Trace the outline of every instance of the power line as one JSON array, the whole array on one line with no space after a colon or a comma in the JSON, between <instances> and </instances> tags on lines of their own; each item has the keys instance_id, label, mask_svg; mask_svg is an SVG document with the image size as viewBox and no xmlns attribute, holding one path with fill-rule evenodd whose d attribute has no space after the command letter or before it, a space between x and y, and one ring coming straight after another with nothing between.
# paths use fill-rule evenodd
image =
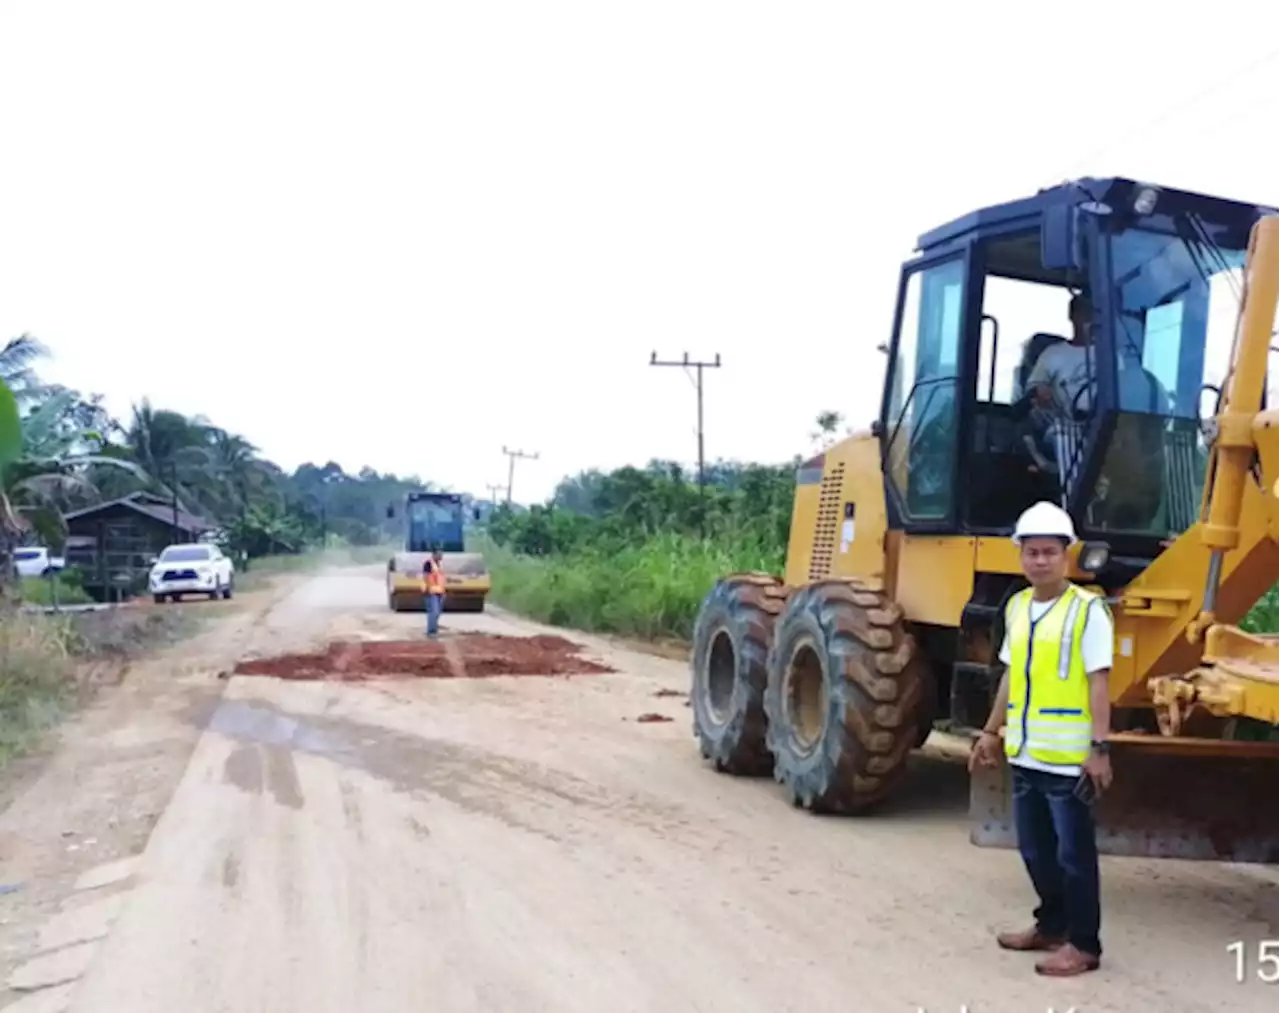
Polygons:
<instances>
[{"instance_id":1,"label":"power line","mask_svg":"<svg viewBox=\"0 0 1280 1013\"><path fill-rule=\"evenodd\" d=\"M1177 114L1213 95L1217 94L1255 70L1280 57L1280 50L1274 50L1264 54L1252 62L1239 67L1233 72L1217 79L1204 88L1166 106L1133 129L1099 145L1080 158L1075 164L1080 167L1079 171L1070 172L1061 178L1072 179L1082 171L1089 171L1097 160L1121 143L1146 136L1155 129L1167 123Z\"/></svg>"},{"instance_id":2,"label":"power line","mask_svg":"<svg viewBox=\"0 0 1280 1013\"><path fill-rule=\"evenodd\" d=\"M721 368L721 356L717 352L713 361L691 360L687 351L679 361L660 361L655 350L651 356L650 366L683 368L687 376L690 368L694 369L696 374L697 410L698 485L699 489L699 525L701 533L705 538L705 484L703 375L706 368Z\"/></svg>"},{"instance_id":3,"label":"power line","mask_svg":"<svg viewBox=\"0 0 1280 1013\"><path fill-rule=\"evenodd\" d=\"M506 501L509 505L512 501L512 495L514 479L515 464L517 459L537 460L539 456L538 452L532 453L527 453L521 450L517 450L513 451L504 446L501 451L509 457L509 470L506 497Z\"/></svg>"}]
</instances>

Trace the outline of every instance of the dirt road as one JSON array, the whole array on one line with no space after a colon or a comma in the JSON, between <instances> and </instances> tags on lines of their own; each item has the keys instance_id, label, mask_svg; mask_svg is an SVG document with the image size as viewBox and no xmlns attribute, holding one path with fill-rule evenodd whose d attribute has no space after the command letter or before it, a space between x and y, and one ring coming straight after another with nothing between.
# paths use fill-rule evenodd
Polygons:
<instances>
[{"instance_id":1,"label":"dirt road","mask_svg":"<svg viewBox=\"0 0 1280 1013\"><path fill-rule=\"evenodd\" d=\"M973 848L966 839L964 770L929 754L918 757L909 788L889 812L869 820L820 819L790 809L771 783L719 777L703 767L691 737L685 665L580 636L586 657L616 671L563 677L323 681L217 675L238 658L320 647L331 638L390 640L418 636L423 616L387 613L378 570L347 570L301 580L275 604L239 605L198 641L134 672L121 690L67 731L63 744L0 819L0 840L37 897L8 917L44 923L5 934L13 1010L86 1013L404 1013L408 1011L801 1011L1027 1013L1274 1011L1277 987L1253 980L1237 985L1228 943L1276 938L1276 869L1112 859L1104 867L1105 969L1078 981L1052 982L1034 975L1029 957L1001 952L990 941L994 929L1026 920L1032 897L1015 853ZM447 644L464 630L529 635L548 631L500 614L445 616ZM120 861L90 866L61 836L75 806L76 834L95 833L99 856ZM163 813L144 839L144 806Z\"/></svg>"}]
</instances>

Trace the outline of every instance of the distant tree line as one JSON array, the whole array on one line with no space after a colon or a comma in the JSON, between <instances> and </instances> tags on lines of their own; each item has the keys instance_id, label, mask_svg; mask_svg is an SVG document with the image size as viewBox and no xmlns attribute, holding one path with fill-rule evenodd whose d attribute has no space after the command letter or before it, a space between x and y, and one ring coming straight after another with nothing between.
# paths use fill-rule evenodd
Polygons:
<instances>
[{"instance_id":1,"label":"distant tree line","mask_svg":"<svg viewBox=\"0 0 1280 1013\"><path fill-rule=\"evenodd\" d=\"M299 552L331 536L356 545L377 544L400 536L401 512L387 519L386 508L410 491L435 488L417 476L400 476L364 468L350 475L334 462L302 465L290 474L263 455L251 441L205 418L141 401L126 419L116 419L103 407L102 397L43 382L36 367L48 350L29 334L10 340L0 351L0 582L12 575L11 551L17 544L38 543L60 552L67 534L65 514L144 490L175 500L183 510L207 520L219 530L224 547L242 558Z\"/></svg>"}]
</instances>

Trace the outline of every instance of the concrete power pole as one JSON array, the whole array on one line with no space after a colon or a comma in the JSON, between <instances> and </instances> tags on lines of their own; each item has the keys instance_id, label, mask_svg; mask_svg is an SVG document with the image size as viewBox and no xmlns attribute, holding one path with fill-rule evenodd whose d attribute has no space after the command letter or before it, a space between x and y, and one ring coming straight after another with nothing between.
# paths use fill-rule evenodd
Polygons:
<instances>
[{"instance_id":1,"label":"concrete power pole","mask_svg":"<svg viewBox=\"0 0 1280 1013\"><path fill-rule=\"evenodd\" d=\"M491 506L496 508L497 504L497 497L504 487L500 484L486 484L486 488L489 493Z\"/></svg>"},{"instance_id":2,"label":"concrete power pole","mask_svg":"<svg viewBox=\"0 0 1280 1013\"><path fill-rule=\"evenodd\" d=\"M514 478L515 464L517 459L537 460L540 455L536 452L531 454L520 450L513 451L504 446L502 452L509 457L509 469L506 498L507 505L511 505Z\"/></svg>"},{"instance_id":3,"label":"concrete power pole","mask_svg":"<svg viewBox=\"0 0 1280 1013\"><path fill-rule=\"evenodd\" d=\"M699 525L701 533L705 538L705 475L704 430L703 420L704 414L703 375L705 368L721 368L721 357L717 352L713 361L690 360L687 351L681 361L659 361L656 350L651 357L650 365L662 367L681 367L687 371L691 366L696 370L697 414L697 435L699 507Z\"/></svg>"}]
</instances>

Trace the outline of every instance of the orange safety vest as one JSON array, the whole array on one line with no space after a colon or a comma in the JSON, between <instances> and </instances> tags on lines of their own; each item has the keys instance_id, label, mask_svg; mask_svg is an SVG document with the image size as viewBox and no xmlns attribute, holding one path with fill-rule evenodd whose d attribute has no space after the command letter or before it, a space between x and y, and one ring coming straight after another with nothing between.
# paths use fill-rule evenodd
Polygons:
<instances>
[{"instance_id":1,"label":"orange safety vest","mask_svg":"<svg viewBox=\"0 0 1280 1013\"><path fill-rule=\"evenodd\" d=\"M443 571L442 564L434 560L430 560L423 566L429 566L431 571L424 576L424 590L426 594L443 595L445 591L445 577Z\"/></svg>"}]
</instances>

